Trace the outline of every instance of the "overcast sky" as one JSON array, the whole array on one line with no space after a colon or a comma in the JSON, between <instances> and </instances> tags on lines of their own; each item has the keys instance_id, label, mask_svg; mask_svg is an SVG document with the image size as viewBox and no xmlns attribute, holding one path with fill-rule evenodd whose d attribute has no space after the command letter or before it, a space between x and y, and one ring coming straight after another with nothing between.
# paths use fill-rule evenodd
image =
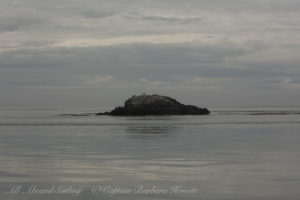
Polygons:
<instances>
[{"instance_id":1,"label":"overcast sky","mask_svg":"<svg viewBox=\"0 0 300 200\"><path fill-rule=\"evenodd\" d=\"M144 92L151 94L156 93L171 96L185 103L208 106L265 105L291 106L300 104L300 0L294 0L0 0L0 106L59 106L96 105L109 107L119 104L132 95Z\"/></svg>"}]
</instances>

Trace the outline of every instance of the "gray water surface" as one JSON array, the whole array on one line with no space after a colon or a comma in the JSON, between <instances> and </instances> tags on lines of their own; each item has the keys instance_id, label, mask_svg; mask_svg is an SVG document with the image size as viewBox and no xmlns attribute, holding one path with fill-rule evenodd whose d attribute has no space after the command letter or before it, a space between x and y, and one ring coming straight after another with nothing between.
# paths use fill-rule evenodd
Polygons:
<instances>
[{"instance_id":1,"label":"gray water surface","mask_svg":"<svg viewBox=\"0 0 300 200\"><path fill-rule=\"evenodd\" d=\"M212 114L208 116L121 117L99 116L94 115L95 108L70 108L66 109L40 108L0 108L0 199L10 200L37 199L158 199L213 199L217 200L254 199L262 200L271 199L280 199L295 200L300 198L300 108L258 107L235 108L217 107L212 109ZM19 187L19 191L11 191Z\"/></svg>"}]
</instances>

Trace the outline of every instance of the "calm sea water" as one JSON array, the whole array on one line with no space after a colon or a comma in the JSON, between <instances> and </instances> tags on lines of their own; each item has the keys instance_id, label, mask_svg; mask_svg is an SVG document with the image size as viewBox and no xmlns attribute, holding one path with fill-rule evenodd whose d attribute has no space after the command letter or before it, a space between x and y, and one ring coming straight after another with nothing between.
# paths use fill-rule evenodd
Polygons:
<instances>
[{"instance_id":1,"label":"calm sea water","mask_svg":"<svg viewBox=\"0 0 300 200\"><path fill-rule=\"evenodd\" d=\"M254 199L259 200L299 200L300 194L300 108L266 107L251 107L241 108L217 107L212 109L212 114L208 116L174 116L152 117L121 117L97 116L90 114L100 109L92 108L68 108L64 109L40 108L0 108L0 199L8 200L55 199L123 199L138 199L142 200L155 199L163 199L244 200Z\"/></svg>"}]
</instances>

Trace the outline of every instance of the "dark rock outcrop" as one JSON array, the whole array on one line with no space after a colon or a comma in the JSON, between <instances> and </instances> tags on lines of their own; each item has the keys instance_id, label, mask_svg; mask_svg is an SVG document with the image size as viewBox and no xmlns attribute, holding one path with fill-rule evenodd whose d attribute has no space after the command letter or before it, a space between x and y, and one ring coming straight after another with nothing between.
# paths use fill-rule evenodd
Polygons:
<instances>
[{"instance_id":1,"label":"dark rock outcrop","mask_svg":"<svg viewBox=\"0 0 300 200\"><path fill-rule=\"evenodd\" d=\"M190 105L185 105L170 97L155 94L151 95L142 94L144 95L134 96L125 101L124 106L117 107L109 112L102 113L98 113L98 115L126 116L132 116L153 115L206 115L211 112L206 108L200 108L196 106Z\"/></svg>"}]
</instances>

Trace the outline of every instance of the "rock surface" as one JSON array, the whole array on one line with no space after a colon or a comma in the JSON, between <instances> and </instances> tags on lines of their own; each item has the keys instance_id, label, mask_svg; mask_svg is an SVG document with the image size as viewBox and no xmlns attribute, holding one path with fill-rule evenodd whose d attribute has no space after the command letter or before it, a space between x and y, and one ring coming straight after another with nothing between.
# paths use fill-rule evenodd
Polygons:
<instances>
[{"instance_id":1,"label":"rock surface","mask_svg":"<svg viewBox=\"0 0 300 200\"><path fill-rule=\"evenodd\" d=\"M151 95L142 94L144 95L134 96L125 101L124 106L120 107L116 107L116 108L109 112L102 113L98 113L98 115L126 116L132 116L153 115L206 115L211 112L206 108L200 108L196 106L190 105L185 105L170 97L155 94Z\"/></svg>"}]
</instances>

